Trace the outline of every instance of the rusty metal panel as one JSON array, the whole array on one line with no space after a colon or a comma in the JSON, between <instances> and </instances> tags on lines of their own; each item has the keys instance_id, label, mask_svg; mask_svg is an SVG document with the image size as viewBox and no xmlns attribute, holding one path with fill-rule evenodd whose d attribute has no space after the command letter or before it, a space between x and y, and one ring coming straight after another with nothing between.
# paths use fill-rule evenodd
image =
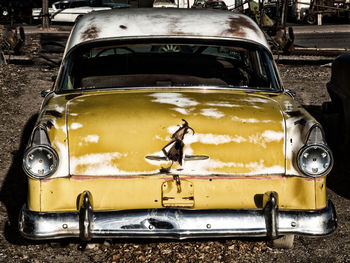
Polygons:
<instances>
[{"instance_id":1,"label":"rusty metal panel","mask_svg":"<svg viewBox=\"0 0 350 263\"><path fill-rule=\"evenodd\" d=\"M269 46L262 32L253 20L246 16L241 14L228 11L224 11L197 9L156 9L130 9L95 12L88 14L81 18L73 29L66 48L66 53L73 47L79 44L87 41L109 39L128 39L132 39L145 37L149 38L154 37L158 38L164 36L168 37L175 36L198 38L219 38L242 39L258 43L269 49Z\"/></svg>"},{"instance_id":2,"label":"rusty metal panel","mask_svg":"<svg viewBox=\"0 0 350 263\"><path fill-rule=\"evenodd\" d=\"M194 207L194 189L193 184L190 180L180 179L180 177L175 175L172 180L168 180L162 184L162 205L165 207Z\"/></svg>"}]
</instances>

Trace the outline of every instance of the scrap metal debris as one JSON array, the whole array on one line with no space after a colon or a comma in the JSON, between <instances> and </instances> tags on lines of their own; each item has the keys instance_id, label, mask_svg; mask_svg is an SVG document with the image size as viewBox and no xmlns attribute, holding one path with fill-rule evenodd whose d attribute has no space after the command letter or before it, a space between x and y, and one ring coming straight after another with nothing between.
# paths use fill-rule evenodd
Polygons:
<instances>
[{"instance_id":1,"label":"scrap metal debris","mask_svg":"<svg viewBox=\"0 0 350 263\"><path fill-rule=\"evenodd\" d=\"M12 55L20 55L21 53L21 49L25 41L25 36L23 27L15 27L0 25L0 48L1 58L0 58L3 62L7 63L7 61L10 57Z\"/></svg>"}]
</instances>

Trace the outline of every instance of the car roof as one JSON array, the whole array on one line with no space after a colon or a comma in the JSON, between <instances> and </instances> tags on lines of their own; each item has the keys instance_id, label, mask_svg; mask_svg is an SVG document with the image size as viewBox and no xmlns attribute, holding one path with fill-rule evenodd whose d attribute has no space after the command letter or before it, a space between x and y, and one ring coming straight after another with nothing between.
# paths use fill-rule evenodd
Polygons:
<instances>
[{"instance_id":1,"label":"car roof","mask_svg":"<svg viewBox=\"0 0 350 263\"><path fill-rule=\"evenodd\" d=\"M65 52L66 53L75 46L84 42L90 42L94 40L121 39L130 39L138 37L180 37L236 39L256 42L269 49L268 44L263 33L253 20L242 14L230 11L202 9L155 8L134 8L130 9L115 9L103 11L92 12L82 17L73 28Z\"/></svg>"}]
</instances>

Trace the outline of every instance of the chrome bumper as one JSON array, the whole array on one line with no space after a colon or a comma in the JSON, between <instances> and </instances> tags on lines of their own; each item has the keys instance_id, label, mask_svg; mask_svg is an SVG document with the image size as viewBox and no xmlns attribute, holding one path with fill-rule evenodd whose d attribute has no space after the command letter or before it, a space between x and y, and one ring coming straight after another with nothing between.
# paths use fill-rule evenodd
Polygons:
<instances>
[{"instance_id":1,"label":"chrome bumper","mask_svg":"<svg viewBox=\"0 0 350 263\"><path fill-rule=\"evenodd\" d=\"M292 211L279 210L272 195L264 209L258 210L207 210L173 209L128 210L110 211L92 211L87 198L86 203L82 205L79 212L41 213L31 211L24 206L20 214L19 229L23 236L30 239L49 239L75 237L79 237L84 240L88 240L92 238L170 238L175 239L198 238L229 237L244 236L276 238L281 235L290 234L313 235L325 235L334 231L337 225L337 221L334 206L330 200L324 209L320 210L306 211L302 210Z\"/></svg>"}]
</instances>

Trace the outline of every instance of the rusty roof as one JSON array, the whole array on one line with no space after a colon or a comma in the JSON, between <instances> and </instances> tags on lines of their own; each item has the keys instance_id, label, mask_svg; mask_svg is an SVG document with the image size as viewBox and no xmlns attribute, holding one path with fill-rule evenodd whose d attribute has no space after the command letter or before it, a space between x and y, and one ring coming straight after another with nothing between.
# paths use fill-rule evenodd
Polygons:
<instances>
[{"instance_id":1,"label":"rusty roof","mask_svg":"<svg viewBox=\"0 0 350 263\"><path fill-rule=\"evenodd\" d=\"M152 37L173 36L196 37L205 38L225 38L244 39L256 42L261 44L269 49L268 44L262 32L253 20L244 15L230 11L202 9L181 9L155 8L143 9L134 8L130 9L116 9L105 11L92 12L82 17L77 23L73 29L67 45L66 52L76 45L86 41L114 38Z\"/></svg>"}]
</instances>

